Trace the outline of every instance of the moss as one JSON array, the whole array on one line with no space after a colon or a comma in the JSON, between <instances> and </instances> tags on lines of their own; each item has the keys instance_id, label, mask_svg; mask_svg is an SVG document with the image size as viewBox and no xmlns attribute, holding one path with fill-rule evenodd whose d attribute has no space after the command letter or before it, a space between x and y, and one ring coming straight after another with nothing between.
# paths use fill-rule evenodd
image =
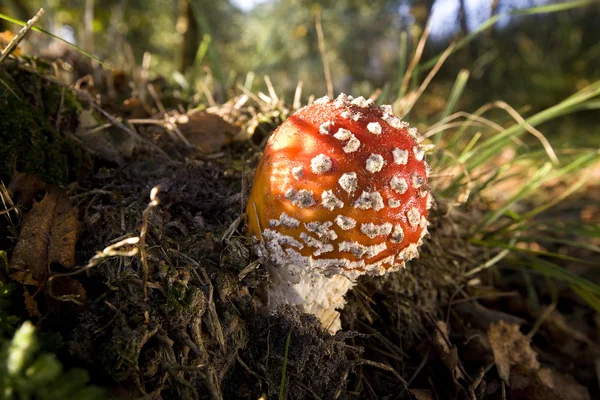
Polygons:
<instances>
[{"instance_id":1,"label":"moss","mask_svg":"<svg viewBox=\"0 0 600 400\"><path fill-rule=\"evenodd\" d=\"M77 125L77 116L82 107L78 100L71 92L32 73L20 70L15 64L8 64L4 70L0 71L0 159L5 161L0 164L0 180L8 183L15 171L31 173L49 183L65 184L75 179L78 175L84 156L81 149L74 143L63 135L63 131L73 131Z\"/></svg>"}]
</instances>

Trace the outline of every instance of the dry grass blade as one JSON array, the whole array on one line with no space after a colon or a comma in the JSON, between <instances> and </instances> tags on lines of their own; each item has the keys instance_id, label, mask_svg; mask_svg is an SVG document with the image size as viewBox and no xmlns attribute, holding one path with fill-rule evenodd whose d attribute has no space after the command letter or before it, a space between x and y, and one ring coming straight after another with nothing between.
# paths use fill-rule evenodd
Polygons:
<instances>
[{"instance_id":1,"label":"dry grass blade","mask_svg":"<svg viewBox=\"0 0 600 400\"><path fill-rule=\"evenodd\" d=\"M444 118L433 125L429 129L424 135L425 138L428 138L439 132L455 126L457 125L447 126L450 122L461 117L465 118L466 120L460 122L458 126L465 129L465 124L471 125L473 120L474 121L479 123L483 126L487 126L500 132L505 129L502 126L486 118L484 118L477 114L461 111L452 114Z\"/></svg>"},{"instance_id":2,"label":"dry grass blade","mask_svg":"<svg viewBox=\"0 0 600 400\"><path fill-rule=\"evenodd\" d=\"M506 103L502 101L497 101L492 104L497 107L504 110L519 123L523 125L527 131L537 138L540 142L544 148L548 155L555 165L559 164L558 158L552 147L544 135L540 131L536 129L528 123L521 116L516 110Z\"/></svg>"},{"instance_id":3,"label":"dry grass blade","mask_svg":"<svg viewBox=\"0 0 600 400\"><path fill-rule=\"evenodd\" d=\"M303 83L302 81L298 81L294 96L294 98L292 106L292 110L298 110L301 106L301 100Z\"/></svg>"},{"instance_id":4,"label":"dry grass blade","mask_svg":"<svg viewBox=\"0 0 600 400\"><path fill-rule=\"evenodd\" d=\"M388 365L370 360L361 359L363 360L357 361L355 365L366 365L374 367L392 373L397 380L403 385L405 389L408 389L408 384L406 381L395 369Z\"/></svg>"},{"instance_id":5,"label":"dry grass blade","mask_svg":"<svg viewBox=\"0 0 600 400\"><path fill-rule=\"evenodd\" d=\"M334 92L327 54L326 49L323 31L321 21L321 12L317 11L315 14L315 22L318 38L319 45L319 49L321 54L325 77L327 89L327 94L330 98L334 98Z\"/></svg>"},{"instance_id":6,"label":"dry grass blade","mask_svg":"<svg viewBox=\"0 0 600 400\"><path fill-rule=\"evenodd\" d=\"M264 76L265 83L267 87L269 94L270 99L271 97L271 102L275 103L279 103L279 98L270 79L271 78L267 75Z\"/></svg>"},{"instance_id":7,"label":"dry grass blade","mask_svg":"<svg viewBox=\"0 0 600 400\"><path fill-rule=\"evenodd\" d=\"M14 227L18 223L12 220L11 211L15 211L14 212L16 216L20 216L20 211L13 201L10 193L8 189L4 184L4 183L0 182L0 200L4 209L0 214L1 215L5 215L10 225Z\"/></svg>"},{"instance_id":8,"label":"dry grass blade","mask_svg":"<svg viewBox=\"0 0 600 400\"><path fill-rule=\"evenodd\" d=\"M427 25L426 25L418 43L415 53L404 75L401 86L400 90L400 94L403 95L407 92L410 79L414 70L418 64L422 56L425 45L430 32L430 24L431 20L428 20Z\"/></svg>"},{"instance_id":9,"label":"dry grass blade","mask_svg":"<svg viewBox=\"0 0 600 400\"><path fill-rule=\"evenodd\" d=\"M423 81L419 88L416 92L412 93L408 96L408 104L400 109L399 115L401 118L407 115L421 96L437 73L448 57L451 53L454 47L454 44L451 44L442 55L434 67ZM400 100L400 105L402 102Z\"/></svg>"}]
</instances>

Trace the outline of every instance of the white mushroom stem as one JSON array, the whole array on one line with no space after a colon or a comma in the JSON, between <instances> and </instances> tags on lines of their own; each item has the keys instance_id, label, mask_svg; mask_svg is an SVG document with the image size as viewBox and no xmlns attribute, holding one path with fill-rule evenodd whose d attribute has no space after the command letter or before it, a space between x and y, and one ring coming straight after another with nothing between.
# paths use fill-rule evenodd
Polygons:
<instances>
[{"instance_id":1,"label":"white mushroom stem","mask_svg":"<svg viewBox=\"0 0 600 400\"><path fill-rule=\"evenodd\" d=\"M322 326L334 335L341 327L340 314L338 310L343 309L346 302L344 296L355 284L345 276L337 274L328 277L320 271L309 272L303 267L289 263L282 266L270 265L269 270L272 282L268 289L269 307L274 312L278 306L287 304L296 307L303 312L315 315L321 322Z\"/></svg>"}]
</instances>

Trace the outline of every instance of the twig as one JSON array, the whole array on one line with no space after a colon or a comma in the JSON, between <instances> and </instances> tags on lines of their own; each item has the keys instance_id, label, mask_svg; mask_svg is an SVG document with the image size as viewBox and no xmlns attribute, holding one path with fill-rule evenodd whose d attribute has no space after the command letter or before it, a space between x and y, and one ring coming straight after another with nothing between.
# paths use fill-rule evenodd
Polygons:
<instances>
[{"instance_id":1,"label":"twig","mask_svg":"<svg viewBox=\"0 0 600 400\"><path fill-rule=\"evenodd\" d=\"M9 43L0 54L0 63L2 63L7 56L14 50L23 39L28 32L37 22L43 14L45 12L44 8L40 8L40 9L34 17L29 20L26 24Z\"/></svg>"},{"instance_id":2,"label":"twig","mask_svg":"<svg viewBox=\"0 0 600 400\"><path fill-rule=\"evenodd\" d=\"M318 39L319 49L321 54L325 77L327 89L327 94L330 98L334 98L334 92L331 75L326 50L324 36L322 28L321 19L321 12L319 11L315 13L315 22Z\"/></svg>"},{"instance_id":3,"label":"twig","mask_svg":"<svg viewBox=\"0 0 600 400\"><path fill-rule=\"evenodd\" d=\"M406 381L395 369L388 365L370 360L361 359L354 364L355 366L360 365L366 365L390 372L399 380L406 390L408 389L408 384Z\"/></svg>"},{"instance_id":4,"label":"twig","mask_svg":"<svg viewBox=\"0 0 600 400\"><path fill-rule=\"evenodd\" d=\"M77 299L78 295L71 295L55 296L52 287L52 283L56 277L67 277L79 274L98 265L102 261L106 258L115 256L132 257L136 255L138 251L137 247L129 250L121 250L122 247L136 244L140 241L140 237L130 237L116 243L107 247L89 260L87 265L74 271L67 273L58 273L50 276L47 282L49 296L60 301L69 301L82 306L84 304Z\"/></svg>"},{"instance_id":5,"label":"twig","mask_svg":"<svg viewBox=\"0 0 600 400\"><path fill-rule=\"evenodd\" d=\"M17 206L13 206L9 208L4 209L6 210L0 210L0 215L9 214L11 211L19 209L18 208Z\"/></svg>"},{"instance_id":6,"label":"twig","mask_svg":"<svg viewBox=\"0 0 600 400\"><path fill-rule=\"evenodd\" d=\"M147 300L147 291L148 271L148 267L147 256L145 246L149 222L149 215L151 210L159 204L159 199L156 197L160 189L159 185L152 188L150 195L150 202L142 214L142 225L140 230L139 245L141 260L143 267L143 294L144 300Z\"/></svg>"}]
</instances>

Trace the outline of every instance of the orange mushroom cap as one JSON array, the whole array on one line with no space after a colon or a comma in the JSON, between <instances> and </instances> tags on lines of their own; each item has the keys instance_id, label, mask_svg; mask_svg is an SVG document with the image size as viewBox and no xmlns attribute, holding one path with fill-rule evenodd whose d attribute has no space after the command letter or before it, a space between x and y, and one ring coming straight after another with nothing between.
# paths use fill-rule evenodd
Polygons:
<instances>
[{"instance_id":1,"label":"orange mushroom cap","mask_svg":"<svg viewBox=\"0 0 600 400\"><path fill-rule=\"evenodd\" d=\"M390 106L380 107L361 97L354 99L343 94L336 99L323 98L301 109L281 124L268 141L256 173L247 208L248 234L265 243L270 261L279 266L290 263L302 268L312 268L326 275L341 274L352 280L364 273L378 275L401 268L410 259L418 256L418 248L427 231L429 209L432 202L428 182L429 169L415 129L393 115Z\"/></svg>"}]
</instances>

